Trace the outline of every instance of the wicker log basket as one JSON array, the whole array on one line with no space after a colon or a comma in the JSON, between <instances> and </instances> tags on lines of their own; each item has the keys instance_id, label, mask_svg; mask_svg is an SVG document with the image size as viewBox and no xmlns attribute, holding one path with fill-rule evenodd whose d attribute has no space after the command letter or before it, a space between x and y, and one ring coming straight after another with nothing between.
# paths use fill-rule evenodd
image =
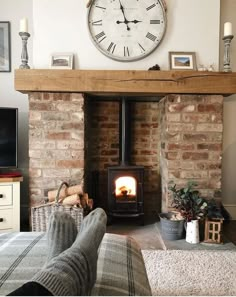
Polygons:
<instances>
[{"instance_id":1,"label":"wicker log basket","mask_svg":"<svg viewBox=\"0 0 236 297\"><path fill-rule=\"evenodd\" d=\"M59 200L60 194L61 189L64 187L68 188L69 187L68 183L64 182L63 181L58 189L56 197L54 202L49 203L37 206L31 208L31 215L32 231L39 232L43 232L47 231L49 218L51 214L52 213L56 211L62 211L67 213L71 215L74 219L77 226L78 230L79 231L82 220L83 220L84 212L83 208L76 206L62 204Z\"/></svg>"}]
</instances>

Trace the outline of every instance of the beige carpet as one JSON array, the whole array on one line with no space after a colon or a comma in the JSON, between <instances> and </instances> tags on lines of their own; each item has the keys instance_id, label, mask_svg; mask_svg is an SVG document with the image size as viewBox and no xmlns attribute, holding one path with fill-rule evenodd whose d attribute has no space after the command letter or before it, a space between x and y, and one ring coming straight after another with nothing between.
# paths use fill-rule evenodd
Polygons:
<instances>
[{"instance_id":1,"label":"beige carpet","mask_svg":"<svg viewBox=\"0 0 236 297\"><path fill-rule=\"evenodd\" d=\"M142 250L147 271L153 295L156 296L191 296L236 296L236 251L222 251L182 250L169 250L165 251L161 250Z\"/></svg>"}]
</instances>

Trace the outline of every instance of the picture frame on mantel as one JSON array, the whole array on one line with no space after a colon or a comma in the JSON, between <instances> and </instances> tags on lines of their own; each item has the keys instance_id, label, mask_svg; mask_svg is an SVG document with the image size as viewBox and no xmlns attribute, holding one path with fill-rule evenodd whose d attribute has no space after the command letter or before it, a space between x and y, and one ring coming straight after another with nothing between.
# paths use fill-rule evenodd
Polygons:
<instances>
[{"instance_id":1,"label":"picture frame on mantel","mask_svg":"<svg viewBox=\"0 0 236 297\"><path fill-rule=\"evenodd\" d=\"M53 69L73 69L73 53L53 53L50 57L50 68Z\"/></svg>"},{"instance_id":2,"label":"picture frame on mantel","mask_svg":"<svg viewBox=\"0 0 236 297\"><path fill-rule=\"evenodd\" d=\"M0 21L0 72L11 72L11 52L10 33L10 22L8 21Z\"/></svg>"},{"instance_id":3,"label":"picture frame on mantel","mask_svg":"<svg viewBox=\"0 0 236 297\"><path fill-rule=\"evenodd\" d=\"M197 70L196 61L196 53L194 52L169 52L169 64L170 70Z\"/></svg>"}]
</instances>

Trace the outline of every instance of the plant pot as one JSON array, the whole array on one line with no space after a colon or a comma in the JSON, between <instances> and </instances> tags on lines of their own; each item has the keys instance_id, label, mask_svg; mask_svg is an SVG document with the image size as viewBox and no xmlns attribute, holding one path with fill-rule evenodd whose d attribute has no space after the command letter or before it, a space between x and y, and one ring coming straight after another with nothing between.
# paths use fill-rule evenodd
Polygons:
<instances>
[{"instance_id":1,"label":"plant pot","mask_svg":"<svg viewBox=\"0 0 236 297\"><path fill-rule=\"evenodd\" d=\"M170 220L173 214L173 212L169 212L165 213L160 213L159 215L161 223L161 232L163 239L172 241L176 240L183 239L185 235L184 224L184 219L182 220Z\"/></svg>"}]
</instances>

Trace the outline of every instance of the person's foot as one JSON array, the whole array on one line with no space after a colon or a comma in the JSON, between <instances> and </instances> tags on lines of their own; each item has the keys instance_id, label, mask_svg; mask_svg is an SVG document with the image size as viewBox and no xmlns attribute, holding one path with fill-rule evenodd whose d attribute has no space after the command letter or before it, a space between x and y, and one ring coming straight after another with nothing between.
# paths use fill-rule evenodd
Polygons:
<instances>
[{"instance_id":1,"label":"person's foot","mask_svg":"<svg viewBox=\"0 0 236 297\"><path fill-rule=\"evenodd\" d=\"M56 252L56 248L53 249L52 258L43 269L36 274L33 278L32 281L39 283L41 285L54 295L59 296L63 295L76 296L85 296L89 295L95 283L96 279L97 271L98 249L106 230L107 217L103 209L98 208L85 217L81 225L80 231L71 247L65 250L56 257L54 256Z\"/></svg>"}]
</instances>

